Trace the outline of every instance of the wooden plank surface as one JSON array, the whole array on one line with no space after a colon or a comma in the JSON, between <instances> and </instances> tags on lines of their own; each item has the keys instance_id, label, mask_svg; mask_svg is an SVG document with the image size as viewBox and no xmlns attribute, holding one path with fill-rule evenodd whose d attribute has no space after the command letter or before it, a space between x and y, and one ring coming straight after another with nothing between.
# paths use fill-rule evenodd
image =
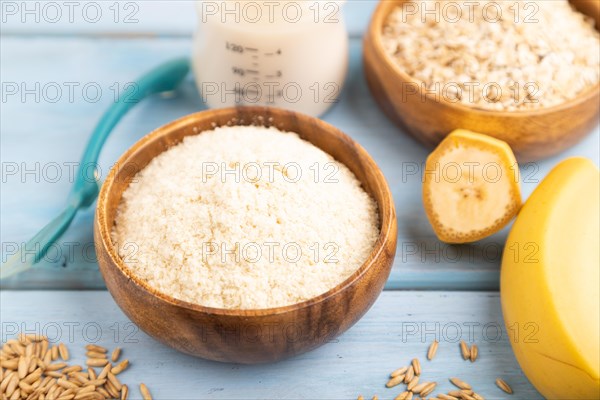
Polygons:
<instances>
[{"instance_id":1,"label":"wooden plank surface","mask_svg":"<svg viewBox=\"0 0 600 400\"><path fill-rule=\"evenodd\" d=\"M131 366L122 376L122 381L132 386L142 381L148 385L156 399L353 399L362 393L368 399L376 393L382 399L390 399L400 393L400 387L388 390L384 386L389 372L408 363L415 357L421 358L424 379L439 382L439 392L452 389L447 377L456 376L468 382L487 399L542 399L524 377L511 351L503 325L498 294L485 292L384 292L363 319L342 336L314 351L271 365L247 366L209 362L181 354L156 342L132 325L105 291L2 291L0 295L2 330L2 342L11 337L17 329L37 330L68 344L75 362L84 363L84 343L92 342L112 348L119 346L124 349L123 356L131 360ZM479 344L481 357L474 363L462 361L457 342L461 339ZM516 393L512 396L504 394L494 384L496 377L503 377L513 388ZM435 339L440 341L438 353L433 361L426 361L425 356L429 343ZM140 398L138 390L133 389L134 398Z\"/></svg>"},{"instance_id":2,"label":"wooden plank surface","mask_svg":"<svg viewBox=\"0 0 600 400\"><path fill-rule=\"evenodd\" d=\"M199 18L197 2L193 0L141 0L116 2L112 1L95 1L85 0L70 5L63 2L53 2L49 5L39 2L5 1L2 7L3 15L2 33L13 35L72 35L76 34L95 35L162 36L183 36L188 37L197 29ZM359 36L365 31L371 14L377 5L377 1L371 0L338 1L342 10L349 34L353 36ZM224 6L221 0L205 0L204 3L212 3L219 10L235 10L231 4ZM281 2L271 2L274 12L283 12L286 0ZM328 15L333 9L328 4L323 1L319 16ZM244 15L243 1L238 9L239 15ZM314 15L314 9L307 12Z\"/></svg>"},{"instance_id":3,"label":"wooden plank surface","mask_svg":"<svg viewBox=\"0 0 600 400\"><path fill-rule=\"evenodd\" d=\"M144 71L165 60L190 54L191 40L184 37L145 39L83 38L70 37L52 38L8 36L2 38L0 69L3 84L16 83L19 92L2 99L0 125L0 154L2 159L1 228L3 260L61 210L70 187L70 163L77 163L89 135L103 111L113 100L115 90L133 80ZM494 290L498 288L498 271L506 230L488 239L471 245L451 246L439 243L426 218L421 202L421 171L428 151L387 120L372 99L363 77L360 39L352 39L351 45L350 74L340 101L322 118L346 132L366 148L384 172L395 198L399 229L399 244L395 263L387 289ZM3 288L103 288L103 283L96 266L92 236L93 208L80 214L60 243L36 269L1 284ZM122 152L151 130L180 116L205 108L190 76L174 99L155 98L146 101L127 115L110 137L102 154L99 174L103 177ZM523 190L525 198L554 165L564 158L575 155L588 157L598 164L600 134L597 125L593 132L575 147L553 158L522 166ZM63 91L56 102L51 90L56 83ZM35 88L37 83L42 89L26 95L25 89ZM72 98L66 85L76 83ZM94 86L102 90L100 97L94 94ZM82 92L86 84L89 91L87 95Z\"/></svg>"}]
</instances>

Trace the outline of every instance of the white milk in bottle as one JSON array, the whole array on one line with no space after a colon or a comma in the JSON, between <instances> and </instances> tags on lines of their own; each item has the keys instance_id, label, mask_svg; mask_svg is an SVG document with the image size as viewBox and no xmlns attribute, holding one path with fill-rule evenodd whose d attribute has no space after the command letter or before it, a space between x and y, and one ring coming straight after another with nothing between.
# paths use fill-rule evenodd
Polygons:
<instances>
[{"instance_id":1,"label":"white milk in bottle","mask_svg":"<svg viewBox=\"0 0 600 400\"><path fill-rule=\"evenodd\" d=\"M289 109L315 116L321 115L336 102L342 88L348 68L348 39L341 8L344 1L294 0L222 0L218 1L204 0L196 2L199 15L199 28L195 35L193 63L195 78L202 97L209 107L218 108L239 105L267 105Z\"/></svg>"}]
</instances>

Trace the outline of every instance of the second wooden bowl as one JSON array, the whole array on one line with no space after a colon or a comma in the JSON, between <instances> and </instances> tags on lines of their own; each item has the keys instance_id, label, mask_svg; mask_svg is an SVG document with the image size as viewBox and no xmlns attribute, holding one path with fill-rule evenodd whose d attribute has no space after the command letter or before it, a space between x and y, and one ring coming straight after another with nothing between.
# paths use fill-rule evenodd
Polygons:
<instances>
[{"instance_id":1,"label":"second wooden bowl","mask_svg":"<svg viewBox=\"0 0 600 400\"><path fill-rule=\"evenodd\" d=\"M121 157L106 179L99 196L94 227L95 242L99 265L107 286L114 299L129 318L152 337L183 352L211 360L242 363L272 362L310 350L326 343L345 331L361 318L378 297L389 275L396 249L397 225L393 199L383 174L365 150L336 128L318 119L292 112L271 108L249 107L207 111L190 115L157 129L142 139ZM369 257L360 268L342 283L318 297L293 305L269 309L241 310L210 308L182 301L158 292L133 274L118 255L110 234L113 227L116 211L124 191L133 177L154 157L180 142L185 136L194 135L228 124L244 125L257 124L274 126L282 130L294 132L346 165L357 177L365 189L379 205L380 235Z\"/></svg>"},{"instance_id":2,"label":"second wooden bowl","mask_svg":"<svg viewBox=\"0 0 600 400\"><path fill-rule=\"evenodd\" d=\"M366 79L373 95L385 113L417 139L430 147L434 147L448 134L455 129L462 128L490 135L505 141L510 145L519 161L534 161L557 153L573 145L590 132L598 122L600 110L600 85L596 85L571 100L556 106L531 111L505 112L489 111L470 107L438 98L428 94L387 55L382 43L382 28L393 9L409 0L382 0L373 15L370 26L364 40L364 60ZM596 0L570 0L577 10L593 18L596 22L596 27L600 26L600 2ZM413 88L410 94L406 88Z\"/></svg>"}]
</instances>

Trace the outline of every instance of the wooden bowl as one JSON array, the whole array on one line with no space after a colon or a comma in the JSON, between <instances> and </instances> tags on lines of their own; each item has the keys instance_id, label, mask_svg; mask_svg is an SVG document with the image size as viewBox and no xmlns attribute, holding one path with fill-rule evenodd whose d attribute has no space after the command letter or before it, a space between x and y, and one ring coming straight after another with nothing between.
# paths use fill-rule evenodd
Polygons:
<instances>
[{"instance_id":1,"label":"wooden bowl","mask_svg":"<svg viewBox=\"0 0 600 400\"><path fill-rule=\"evenodd\" d=\"M100 268L110 293L127 316L143 330L156 339L182 352L208 359L227 362L250 363L272 362L304 352L326 343L345 331L361 318L374 302L383 288L394 260L397 238L397 227L394 203L383 174L365 150L336 128L318 119L290 111L259 107L248 107L205 111L187 116L159 128L140 140L121 157L106 179L99 196L94 227L95 244ZM363 265L345 281L322 295L294 305L269 309L243 310L211 308L179 300L158 292L133 274L118 255L110 234L122 194L135 174L145 167L152 158L180 142L185 137L214 129L214 125L221 126L229 124L241 125L260 124L295 132L346 165L357 177L365 189L378 203L380 218L380 235L370 255Z\"/></svg>"},{"instance_id":2,"label":"wooden bowl","mask_svg":"<svg viewBox=\"0 0 600 400\"><path fill-rule=\"evenodd\" d=\"M376 101L387 115L417 139L430 147L434 147L449 133L455 129L462 128L491 135L507 142L512 148L519 161L533 161L555 154L573 145L590 132L599 121L600 84L590 88L573 99L556 106L529 111L503 112L483 110L451 102L441 96L437 99L423 91L418 83L401 69L385 51L382 42L382 28L393 8L409 0L382 0L375 11L364 40L364 65L367 82ZM595 19L597 27L600 23L600 2L596 0L571 0L572 5L581 12ZM404 90L411 87L414 91Z\"/></svg>"}]
</instances>

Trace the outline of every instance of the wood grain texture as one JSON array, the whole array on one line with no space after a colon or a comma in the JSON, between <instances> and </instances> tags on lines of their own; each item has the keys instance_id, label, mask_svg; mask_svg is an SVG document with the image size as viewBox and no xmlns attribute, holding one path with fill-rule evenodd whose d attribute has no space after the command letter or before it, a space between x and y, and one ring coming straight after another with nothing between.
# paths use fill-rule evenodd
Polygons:
<instances>
[{"instance_id":1,"label":"wood grain texture","mask_svg":"<svg viewBox=\"0 0 600 400\"><path fill-rule=\"evenodd\" d=\"M281 109L262 107L243 107L204 111L186 116L157 129L137 142L117 162L118 168L113 168L107 177L99 194L94 227L95 246L101 272L113 297L126 314L142 329L158 340L186 353L213 360L250 364L276 361L311 350L338 336L358 321L371 306L383 288L394 260L397 237L397 223L393 200L385 178L370 156L353 140L334 127L316 118ZM362 266L342 283L313 299L289 306L256 310L230 310L206 307L179 300L159 292L135 275L122 260L111 238L115 218L123 193L137 174L156 156L181 142L187 136L201 134L217 127L231 125L252 125L273 126L280 130L293 132L329 154L349 168L378 205L380 234L371 253ZM224 332L255 332L250 338L243 335L224 345L220 342ZM285 338L289 331L303 332L299 340L291 341Z\"/></svg>"},{"instance_id":2,"label":"wood grain texture","mask_svg":"<svg viewBox=\"0 0 600 400\"><path fill-rule=\"evenodd\" d=\"M556 106L529 111L509 112L500 112L478 109L449 101L443 97L428 94L423 87L402 70L385 52L381 38L382 27L391 11L408 0L382 0L376 10L364 40L364 53L365 75L374 98L388 116L403 127L418 140L431 148L435 147L451 131L461 128L491 135L507 142L511 147L520 162L535 161L557 154L574 145L591 132L593 127L597 124L600 113L600 84L596 84L573 99ZM600 2L582 1L573 1L574 6L600 23Z\"/></svg>"},{"instance_id":3,"label":"wood grain texture","mask_svg":"<svg viewBox=\"0 0 600 400\"><path fill-rule=\"evenodd\" d=\"M513 399L537 400L542 398L524 377L511 351L505 330L497 339L496 327L503 326L498 293L432 292L384 292L363 319L339 338L315 350L279 363L251 366L211 362L184 355L158 343L142 332L135 329L106 292L2 291L0 295L2 318L2 342L11 335L15 328L40 329L51 335L61 334L59 339L68 344L74 362L83 362L85 340L112 348L119 346L123 348L123 357L131 360L131 365L119 378L131 388L133 399L140 399L137 383L145 381L156 399L317 399L321 400L354 399L361 393L367 400L376 393L382 399L393 399L402 388L385 389L388 374L416 357L421 359L423 379L437 381L442 391L450 390L449 376L456 376L468 382L488 400ZM458 342L461 338L478 343L480 356L475 363L464 361L460 355ZM425 361L428 345L436 338L441 342L434 361ZM493 382L499 377L503 378L516 392L511 396L500 391ZM472 325L473 338L468 337ZM69 336L70 323L74 329Z\"/></svg>"},{"instance_id":4,"label":"wood grain texture","mask_svg":"<svg viewBox=\"0 0 600 400\"><path fill-rule=\"evenodd\" d=\"M126 37L175 36L190 37L197 27L199 18L194 0L147 0L125 1L116 6L114 2L104 1L96 2L87 0L75 3L69 16L69 6L61 2L56 3L52 6L44 6L43 2L37 3L38 12L24 13L25 9L35 11L36 4L23 5L23 3L9 1L10 5L5 5L2 13L6 15L2 27L3 34L16 35L61 35L119 36ZM345 2L342 9L350 36L361 36L369 22L367 16L371 14L377 3L372 0L353 0ZM321 6L319 17L327 16L333 9L329 7ZM275 6L274 10L281 11L282 7ZM212 3L221 6L221 0ZM95 14L99 9L99 15Z\"/></svg>"},{"instance_id":5,"label":"wood grain texture","mask_svg":"<svg viewBox=\"0 0 600 400\"><path fill-rule=\"evenodd\" d=\"M2 254L7 254L9 244L18 245L28 239L62 209L71 185L68 163L77 163L92 129L113 98L112 85L121 87L154 65L189 52L192 40L184 38L142 39L40 38L2 37L0 68L4 82L26 83L29 89L35 84L79 82L72 103L65 90L58 102L38 101L30 94L23 101L20 93L7 97L1 108L0 129L0 153L3 168L0 195ZM361 41L355 39L351 41L350 68L347 82L338 103L323 118L349 135L366 149L381 168L390 186L395 201L399 227L396 260L387 285L388 289L481 290L497 290L500 257L507 230L478 243L461 246L442 245L436 238L426 218L421 201L421 173L428 150L388 120L374 102L363 76ZM53 253L32 270L3 283L1 288L105 288L93 252L92 224L94 207L81 211ZM191 76L173 98L151 98L133 109L115 129L102 151L99 164L101 179L105 178L108 170L121 154L141 137L157 127L184 115L204 109ZM539 162L521 165L522 190L524 200L555 164L569 156L585 156L599 164L600 133L597 124L592 133L572 148L557 156ZM81 94L82 85L96 82L104 91L97 102L86 101ZM61 177L57 180L45 179L41 169L53 163L60 164ZM47 168L47 178L53 178L52 170ZM13 174L8 167L18 168Z\"/></svg>"}]
</instances>

